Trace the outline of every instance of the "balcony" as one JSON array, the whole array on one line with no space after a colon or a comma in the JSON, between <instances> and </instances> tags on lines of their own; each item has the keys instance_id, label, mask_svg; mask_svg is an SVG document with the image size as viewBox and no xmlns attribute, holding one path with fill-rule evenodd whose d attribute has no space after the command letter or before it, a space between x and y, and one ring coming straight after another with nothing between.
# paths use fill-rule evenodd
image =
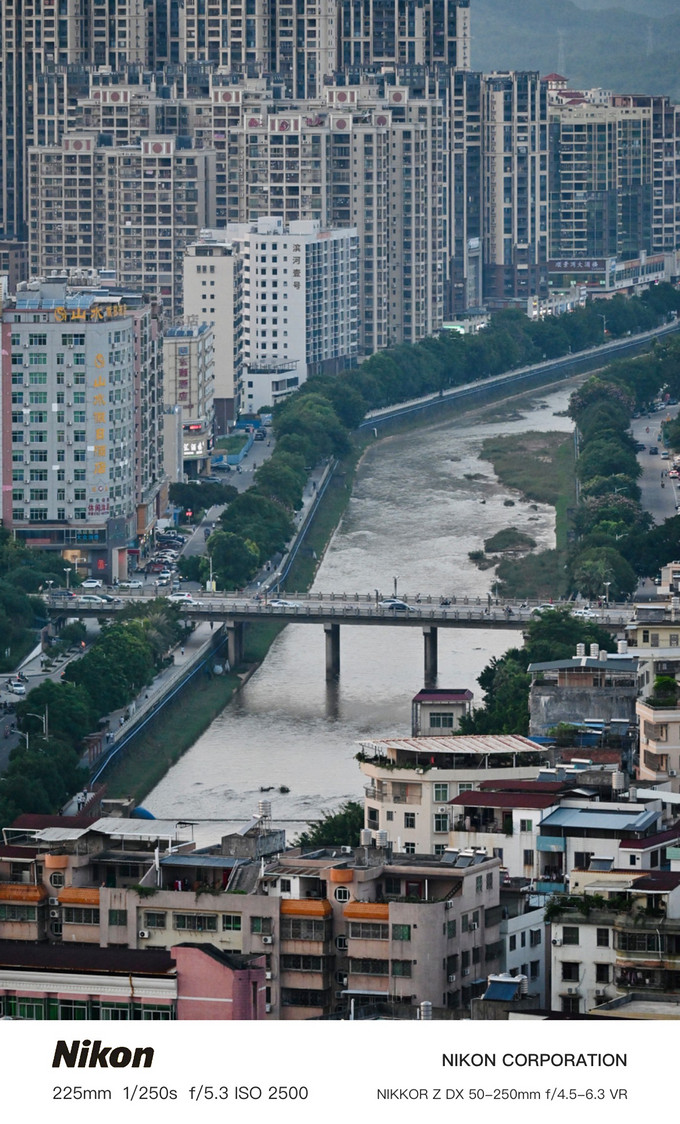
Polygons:
<instances>
[{"instance_id":1,"label":"balcony","mask_svg":"<svg viewBox=\"0 0 680 1124\"><path fill-rule=\"evenodd\" d=\"M453 829L459 831L466 831L472 833L480 833L501 834L505 836L511 836L513 833L513 826L511 821L503 822L495 820L483 821L476 817L464 816L459 816L453 822Z\"/></svg>"},{"instance_id":2,"label":"balcony","mask_svg":"<svg viewBox=\"0 0 680 1124\"><path fill-rule=\"evenodd\" d=\"M397 804L420 805L422 801L421 793L413 794L393 793L384 789L379 789L374 786L368 785L363 788L367 797L379 803L387 802Z\"/></svg>"}]
</instances>

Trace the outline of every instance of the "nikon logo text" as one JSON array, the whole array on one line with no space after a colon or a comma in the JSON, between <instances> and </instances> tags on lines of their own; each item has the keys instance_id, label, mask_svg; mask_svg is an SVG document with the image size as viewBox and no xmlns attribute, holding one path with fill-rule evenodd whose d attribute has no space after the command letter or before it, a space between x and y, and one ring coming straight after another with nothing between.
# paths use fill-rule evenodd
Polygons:
<instances>
[{"instance_id":1,"label":"nikon logo text","mask_svg":"<svg viewBox=\"0 0 680 1124\"><path fill-rule=\"evenodd\" d=\"M138 1047L133 1050L125 1046L103 1046L101 1040L93 1040L74 1040L70 1045L65 1040L58 1040L52 1064L52 1068L59 1068L62 1064L69 1068L151 1068L155 1050L150 1046Z\"/></svg>"}]
</instances>

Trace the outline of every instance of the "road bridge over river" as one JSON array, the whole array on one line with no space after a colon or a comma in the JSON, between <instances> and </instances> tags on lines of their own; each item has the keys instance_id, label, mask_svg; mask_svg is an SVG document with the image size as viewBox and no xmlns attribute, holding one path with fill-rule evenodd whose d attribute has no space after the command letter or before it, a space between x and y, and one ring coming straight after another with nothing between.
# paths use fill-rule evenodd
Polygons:
<instances>
[{"instance_id":1,"label":"road bridge over river","mask_svg":"<svg viewBox=\"0 0 680 1124\"><path fill-rule=\"evenodd\" d=\"M228 639L228 655L232 667L242 663L244 632L248 624L266 619L280 622L322 626L325 633L326 679L336 679L340 671L340 626L375 626L395 628L420 628L423 634L425 684L436 681L438 632L439 628L524 630L531 619L554 606L466 597L450 599L429 595L402 599L406 608L396 609L380 603L380 594L334 593L293 594L284 599L265 595L250 597L237 593L207 593L172 601L182 617L192 622L206 620L224 625ZM48 613L55 623L73 618L115 619L131 604L137 605L154 598L131 592L99 605L86 598L57 603L55 598L48 599ZM631 606L612 604L598 611L588 611L588 618L616 635L631 618Z\"/></svg>"}]
</instances>

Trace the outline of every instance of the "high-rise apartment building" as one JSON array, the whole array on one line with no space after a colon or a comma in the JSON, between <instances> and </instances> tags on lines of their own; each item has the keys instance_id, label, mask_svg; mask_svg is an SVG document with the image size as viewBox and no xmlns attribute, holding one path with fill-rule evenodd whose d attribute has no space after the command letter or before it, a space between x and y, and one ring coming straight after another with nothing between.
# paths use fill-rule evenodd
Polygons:
<instances>
[{"instance_id":1,"label":"high-rise apartment building","mask_svg":"<svg viewBox=\"0 0 680 1124\"><path fill-rule=\"evenodd\" d=\"M615 95L611 101L615 108L631 106L637 109L648 109L651 116L651 178L652 182L651 223L651 249L653 253L671 253L680 248L680 106L674 104L666 97L645 95Z\"/></svg>"},{"instance_id":2,"label":"high-rise apartment building","mask_svg":"<svg viewBox=\"0 0 680 1124\"><path fill-rule=\"evenodd\" d=\"M167 407L177 406L181 408L183 439L182 459L185 475L194 477L209 464L209 459L213 446L214 411L213 406L214 380L214 348L213 329L206 323L185 323L167 328L163 337L164 400Z\"/></svg>"},{"instance_id":3,"label":"high-rise apartment building","mask_svg":"<svg viewBox=\"0 0 680 1124\"><path fill-rule=\"evenodd\" d=\"M224 356L217 355L218 385L232 401L217 406L251 413L282 400L313 374L336 372L356 362L358 346L358 242L355 228L322 229L318 221L296 220L284 225L282 218L262 217L256 223L230 224L225 229L202 232L201 241L188 248L185 263L187 306L195 317L208 317L225 346ZM240 381L228 385L229 372Z\"/></svg>"},{"instance_id":4,"label":"high-rise apartment building","mask_svg":"<svg viewBox=\"0 0 680 1124\"><path fill-rule=\"evenodd\" d=\"M239 251L239 246L231 241L223 229L210 232L202 230L200 240L186 247L184 263L184 309L187 320L208 323L212 326L214 342L214 389L213 402L216 436L225 434L238 415L242 389L243 351L243 258ZM225 294L230 295L225 305Z\"/></svg>"},{"instance_id":5,"label":"high-rise apartment building","mask_svg":"<svg viewBox=\"0 0 680 1124\"><path fill-rule=\"evenodd\" d=\"M419 65L434 68L438 67L466 69L469 65L470 31L470 0L364 0L340 0L340 68L391 65Z\"/></svg>"},{"instance_id":6,"label":"high-rise apartment building","mask_svg":"<svg viewBox=\"0 0 680 1124\"><path fill-rule=\"evenodd\" d=\"M103 264L115 272L118 283L160 296L170 317L182 314L182 266L184 245L197 237L200 229L213 221L214 153L208 149L194 150L190 141L165 135L147 137L135 144L110 146L92 133L68 133L59 145L31 148L29 155L32 194L29 233L29 256L31 275L44 275L56 269L93 268Z\"/></svg>"},{"instance_id":7,"label":"high-rise apartment building","mask_svg":"<svg viewBox=\"0 0 680 1124\"><path fill-rule=\"evenodd\" d=\"M162 406L162 374L158 352L157 310L144 297L97 284L96 275L82 280L90 283L69 285L64 275L27 284L2 309L2 457L0 470L3 500L3 522L22 543L59 551L65 557L84 557L90 573L111 579L127 574L127 553L151 534L161 482L160 413Z\"/></svg>"},{"instance_id":8,"label":"high-rise apartment building","mask_svg":"<svg viewBox=\"0 0 680 1124\"><path fill-rule=\"evenodd\" d=\"M516 71L480 76L482 92L483 168L483 257L485 302L490 305L525 299L534 294L547 295L548 207L548 137L547 92L537 73Z\"/></svg>"},{"instance_id":9,"label":"high-rise apartment building","mask_svg":"<svg viewBox=\"0 0 680 1124\"><path fill-rule=\"evenodd\" d=\"M650 251L652 247L652 203L653 195L652 112L650 105L636 105L632 103L599 105L585 101L575 104L552 105L550 109L551 153L551 210L550 259L625 258L636 257L641 249Z\"/></svg>"},{"instance_id":10,"label":"high-rise apartment building","mask_svg":"<svg viewBox=\"0 0 680 1124\"><path fill-rule=\"evenodd\" d=\"M445 251L447 235L444 184L444 112L441 100L411 97L407 86L329 86L323 99L298 106L287 102L274 102L257 115L244 113L237 133L239 174L227 182L232 195L227 209L238 210L241 221L253 221L268 214L282 216L284 223L306 218L331 227L356 226L360 245L360 354L367 355L390 344L414 342L440 329L443 318Z\"/></svg>"}]
</instances>

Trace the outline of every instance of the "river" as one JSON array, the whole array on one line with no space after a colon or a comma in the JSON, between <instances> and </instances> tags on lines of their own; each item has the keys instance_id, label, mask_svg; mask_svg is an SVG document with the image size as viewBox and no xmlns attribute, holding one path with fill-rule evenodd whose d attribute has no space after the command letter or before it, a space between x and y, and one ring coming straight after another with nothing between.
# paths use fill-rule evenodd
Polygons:
<instances>
[{"instance_id":1,"label":"river","mask_svg":"<svg viewBox=\"0 0 680 1124\"><path fill-rule=\"evenodd\" d=\"M276 640L263 664L217 719L147 797L143 803L156 816L209 822L197 829L200 843L218 839L221 824L241 823L256 811L259 800L271 800L274 822L286 827L290 842L309 819L337 808L346 799L363 799L362 776L354 759L361 737L410 736L410 700L423 684L423 638L419 629L341 628L341 672L338 684L326 685L323 628L290 624ZM570 393L581 378L548 393L540 392L485 408L467 416L377 441L363 457L347 512L332 539L317 573L315 590L393 594L395 578L399 595L413 599L417 594L487 596L495 571L479 571L467 556L496 531L511 525L532 535L541 549L554 546L554 509L529 503L496 480L491 464L478 458L484 438L536 430L572 430L572 423L564 414ZM490 660L517 642L517 635L489 630L439 630L439 687L471 689L480 703L480 689L475 679Z\"/></svg>"}]
</instances>

